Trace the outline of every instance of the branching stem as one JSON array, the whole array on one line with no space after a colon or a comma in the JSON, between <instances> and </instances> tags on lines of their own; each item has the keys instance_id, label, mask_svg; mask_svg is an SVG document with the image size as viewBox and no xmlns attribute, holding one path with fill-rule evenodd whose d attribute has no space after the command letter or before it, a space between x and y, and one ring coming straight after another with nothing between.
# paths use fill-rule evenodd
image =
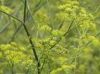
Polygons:
<instances>
[{"instance_id":1,"label":"branching stem","mask_svg":"<svg viewBox=\"0 0 100 74\"><path fill-rule=\"evenodd\" d=\"M24 11L23 22L24 22L23 26L27 35L32 48L32 50L34 54L35 59L37 63L37 66L38 74L40 74L40 70L39 67L40 69L40 64L37 53L36 52L34 45L32 41L30 33L29 33L27 28L25 24L26 23L26 19L27 9L27 0L25 0L24 5Z\"/></svg>"}]
</instances>

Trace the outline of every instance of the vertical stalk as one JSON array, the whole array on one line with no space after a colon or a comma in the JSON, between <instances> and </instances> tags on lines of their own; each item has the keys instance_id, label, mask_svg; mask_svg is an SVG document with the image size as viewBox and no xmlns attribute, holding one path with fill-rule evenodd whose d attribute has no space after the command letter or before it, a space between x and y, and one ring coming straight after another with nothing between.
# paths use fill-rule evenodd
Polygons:
<instances>
[{"instance_id":1,"label":"vertical stalk","mask_svg":"<svg viewBox=\"0 0 100 74\"><path fill-rule=\"evenodd\" d=\"M11 67L12 71L11 69L11 74L14 74L14 65L15 64L11 63L12 69Z\"/></svg>"},{"instance_id":2,"label":"vertical stalk","mask_svg":"<svg viewBox=\"0 0 100 74\"><path fill-rule=\"evenodd\" d=\"M29 42L32 48L32 50L34 54L35 59L37 63L37 66L38 74L40 74L40 70L39 67L40 69L40 64L36 51L33 43L31 37L30 33L29 33L27 28L25 24L26 24L26 20L27 8L27 0L25 0L24 5L24 9L23 22L23 26L28 37Z\"/></svg>"}]
</instances>

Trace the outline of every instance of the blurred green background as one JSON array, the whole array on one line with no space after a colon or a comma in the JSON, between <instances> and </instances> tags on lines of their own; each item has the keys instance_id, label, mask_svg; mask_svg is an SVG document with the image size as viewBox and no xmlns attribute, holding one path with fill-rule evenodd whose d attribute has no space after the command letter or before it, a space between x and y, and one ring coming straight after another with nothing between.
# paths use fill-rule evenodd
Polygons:
<instances>
[{"instance_id":1,"label":"blurred green background","mask_svg":"<svg viewBox=\"0 0 100 74\"><path fill-rule=\"evenodd\" d=\"M26 11L26 15L25 24L27 28L29 33L30 33L32 42L33 42L34 48L38 57L40 63L40 67L37 66L37 62L34 56L31 45L29 41L29 37L27 37L27 35L23 26L23 21L25 0L0 0L0 74L96 74L100 74L100 0L27 0ZM38 73L38 67L40 72L41 73Z\"/></svg>"}]
</instances>

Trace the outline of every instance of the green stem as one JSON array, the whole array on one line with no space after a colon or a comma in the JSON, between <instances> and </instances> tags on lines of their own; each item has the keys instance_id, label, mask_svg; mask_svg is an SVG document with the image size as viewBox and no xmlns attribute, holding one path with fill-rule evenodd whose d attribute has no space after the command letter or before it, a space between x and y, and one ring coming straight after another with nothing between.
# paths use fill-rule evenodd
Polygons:
<instances>
[{"instance_id":1,"label":"green stem","mask_svg":"<svg viewBox=\"0 0 100 74\"><path fill-rule=\"evenodd\" d=\"M27 35L32 48L32 50L34 54L35 59L37 63L37 66L38 74L40 74L40 70L39 67L40 69L40 64L36 51L33 43L31 37L30 33L29 33L27 28L25 24L26 23L26 19L27 7L27 0L25 0L24 7L24 11L23 22L24 22L23 26Z\"/></svg>"}]
</instances>

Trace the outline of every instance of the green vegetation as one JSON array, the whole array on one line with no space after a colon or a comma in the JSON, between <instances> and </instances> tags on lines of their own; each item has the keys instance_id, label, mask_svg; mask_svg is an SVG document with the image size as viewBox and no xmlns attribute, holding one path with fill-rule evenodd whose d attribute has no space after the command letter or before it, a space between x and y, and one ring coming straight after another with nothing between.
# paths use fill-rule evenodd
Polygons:
<instances>
[{"instance_id":1,"label":"green vegetation","mask_svg":"<svg viewBox=\"0 0 100 74\"><path fill-rule=\"evenodd\" d=\"M0 0L0 74L100 74L100 1L98 0L8 0Z\"/></svg>"}]
</instances>

